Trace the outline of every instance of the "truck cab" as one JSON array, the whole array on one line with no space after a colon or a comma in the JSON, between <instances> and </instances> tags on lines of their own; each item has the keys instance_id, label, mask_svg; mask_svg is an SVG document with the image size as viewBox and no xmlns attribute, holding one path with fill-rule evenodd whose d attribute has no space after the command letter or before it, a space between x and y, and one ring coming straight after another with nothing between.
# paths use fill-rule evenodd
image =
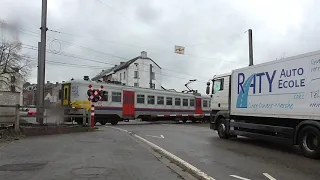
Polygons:
<instances>
[{"instance_id":1,"label":"truck cab","mask_svg":"<svg viewBox=\"0 0 320 180\"><path fill-rule=\"evenodd\" d=\"M207 87L206 92L211 97L211 101L210 108L211 106L210 121L210 128L214 130L218 130L217 123L214 122L216 122L220 120L220 119L224 119L229 118L229 97L230 81L231 73L225 73L227 74L223 74L215 76L213 77L212 81L207 83Z\"/></svg>"}]
</instances>

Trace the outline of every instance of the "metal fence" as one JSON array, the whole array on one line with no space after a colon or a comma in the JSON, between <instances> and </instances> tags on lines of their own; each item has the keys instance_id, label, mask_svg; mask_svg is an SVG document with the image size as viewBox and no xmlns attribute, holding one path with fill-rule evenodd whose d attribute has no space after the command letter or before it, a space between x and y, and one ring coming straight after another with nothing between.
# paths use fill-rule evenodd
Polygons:
<instances>
[{"instance_id":1,"label":"metal fence","mask_svg":"<svg viewBox=\"0 0 320 180\"><path fill-rule=\"evenodd\" d=\"M44 115L39 115L36 110L36 106L31 106L9 105L0 105L0 126L7 126L14 125L15 131L19 131L21 125L39 125L40 119L43 119L43 124L48 125L52 125L73 124L77 123L73 120L76 118L82 118L82 124L88 123L91 127L90 114L84 108L82 115L71 115L65 114L66 107L56 106L46 106L41 108L44 108Z\"/></svg>"}]
</instances>

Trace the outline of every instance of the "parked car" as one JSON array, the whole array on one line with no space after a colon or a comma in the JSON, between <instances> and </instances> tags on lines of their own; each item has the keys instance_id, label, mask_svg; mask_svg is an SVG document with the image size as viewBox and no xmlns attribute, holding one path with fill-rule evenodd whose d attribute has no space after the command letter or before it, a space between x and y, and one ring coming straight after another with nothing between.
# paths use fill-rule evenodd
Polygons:
<instances>
[{"instance_id":1,"label":"parked car","mask_svg":"<svg viewBox=\"0 0 320 180\"><path fill-rule=\"evenodd\" d=\"M37 113L36 108L27 108L26 111L27 111L27 115L33 116L36 115L36 111Z\"/></svg>"}]
</instances>

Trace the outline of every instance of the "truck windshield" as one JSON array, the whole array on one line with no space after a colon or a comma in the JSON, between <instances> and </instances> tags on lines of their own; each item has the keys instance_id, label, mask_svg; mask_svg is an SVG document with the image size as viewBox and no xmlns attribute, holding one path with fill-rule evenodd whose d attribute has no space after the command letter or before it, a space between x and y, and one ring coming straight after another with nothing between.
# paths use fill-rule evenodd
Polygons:
<instances>
[{"instance_id":1,"label":"truck windshield","mask_svg":"<svg viewBox=\"0 0 320 180\"><path fill-rule=\"evenodd\" d=\"M222 90L222 79L217 79L219 80L214 80L212 90L212 94L214 94L219 91Z\"/></svg>"}]
</instances>

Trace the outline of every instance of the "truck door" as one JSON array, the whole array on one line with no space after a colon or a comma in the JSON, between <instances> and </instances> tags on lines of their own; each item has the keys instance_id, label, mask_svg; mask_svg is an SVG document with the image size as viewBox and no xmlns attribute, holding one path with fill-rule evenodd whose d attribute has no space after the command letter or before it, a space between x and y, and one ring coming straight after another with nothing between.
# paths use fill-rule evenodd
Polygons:
<instances>
[{"instance_id":1,"label":"truck door","mask_svg":"<svg viewBox=\"0 0 320 180\"><path fill-rule=\"evenodd\" d=\"M63 92L62 93L62 97L61 102L62 100L62 105L69 105L70 103L70 85L72 84L64 84L62 87Z\"/></svg>"},{"instance_id":2,"label":"truck door","mask_svg":"<svg viewBox=\"0 0 320 180\"><path fill-rule=\"evenodd\" d=\"M202 99L200 98L196 98L196 114L202 114Z\"/></svg>"},{"instance_id":3,"label":"truck door","mask_svg":"<svg viewBox=\"0 0 320 180\"><path fill-rule=\"evenodd\" d=\"M123 91L123 118L133 118L135 117L135 113L134 98L135 94L134 91Z\"/></svg>"}]
</instances>

